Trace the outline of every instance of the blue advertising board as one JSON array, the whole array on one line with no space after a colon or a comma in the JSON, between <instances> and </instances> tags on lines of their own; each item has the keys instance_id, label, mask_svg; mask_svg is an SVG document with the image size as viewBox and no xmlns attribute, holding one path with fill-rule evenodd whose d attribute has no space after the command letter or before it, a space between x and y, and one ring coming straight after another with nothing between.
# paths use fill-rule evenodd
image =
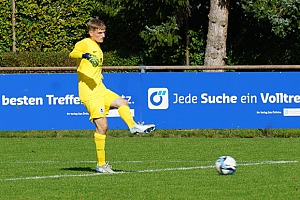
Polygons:
<instances>
[{"instance_id":1,"label":"blue advertising board","mask_svg":"<svg viewBox=\"0 0 300 200\"><path fill-rule=\"evenodd\" d=\"M105 85L129 101L132 114L136 122L145 123L155 123L158 129L236 129L259 128L300 128L300 92L298 88L300 73L294 72L279 73L275 72L246 72L240 73L234 72L216 73L172 72L154 72L152 73L104 73L104 81ZM0 75L0 130L79 130L94 129L94 125L89 120L88 114L78 98L77 83L77 74L6 74ZM109 129L127 129L126 125L119 117L117 110L113 110L108 114Z\"/></svg>"}]
</instances>

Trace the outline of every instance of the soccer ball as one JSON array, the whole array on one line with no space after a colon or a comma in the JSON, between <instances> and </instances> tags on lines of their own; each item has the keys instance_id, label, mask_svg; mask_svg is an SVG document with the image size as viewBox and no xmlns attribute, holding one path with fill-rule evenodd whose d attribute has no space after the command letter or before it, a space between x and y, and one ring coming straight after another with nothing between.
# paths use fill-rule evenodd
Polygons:
<instances>
[{"instance_id":1,"label":"soccer ball","mask_svg":"<svg viewBox=\"0 0 300 200\"><path fill-rule=\"evenodd\" d=\"M237 168L237 164L234 158L230 156L222 156L218 158L215 164L215 167L218 173L222 175L229 175L233 174L236 170Z\"/></svg>"}]
</instances>

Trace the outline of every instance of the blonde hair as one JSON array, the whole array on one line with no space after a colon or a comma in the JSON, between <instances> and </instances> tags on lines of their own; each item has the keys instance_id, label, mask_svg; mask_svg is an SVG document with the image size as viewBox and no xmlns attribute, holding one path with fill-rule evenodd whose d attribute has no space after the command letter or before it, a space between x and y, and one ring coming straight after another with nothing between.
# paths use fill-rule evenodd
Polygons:
<instances>
[{"instance_id":1,"label":"blonde hair","mask_svg":"<svg viewBox=\"0 0 300 200\"><path fill-rule=\"evenodd\" d=\"M100 29L105 30L106 28L105 23L97 17L93 18L88 22L88 31L92 30L93 31L97 29Z\"/></svg>"}]
</instances>

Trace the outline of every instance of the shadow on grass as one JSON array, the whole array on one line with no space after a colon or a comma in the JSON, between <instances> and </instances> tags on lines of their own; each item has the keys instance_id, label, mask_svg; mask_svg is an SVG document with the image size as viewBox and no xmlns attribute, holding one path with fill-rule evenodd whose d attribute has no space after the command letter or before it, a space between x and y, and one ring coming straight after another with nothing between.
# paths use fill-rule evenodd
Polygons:
<instances>
[{"instance_id":1,"label":"shadow on grass","mask_svg":"<svg viewBox=\"0 0 300 200\"><path fill-rule=\"evenodd\" d=\"M92 167L71 167L67 168L62 168L59 170L72 171L81 171L84 172L82 171L89 172L96 172L96 170L91 168Z\"/></svg>"},{"instance_id":2,"label":"shadow on grass","mask_svg":"<svg viewBox=\"0 0 300 200\"><path fill-rule=\"evenodd\" d=\"M89 167L71 167L67 168L62 168L59 170L70 171L74 171L89 172L95 172L97 171L93 168ZM118 172L133 172L135 171L130 171L118 170L114 170L113 168L113 171Z\"/></svg>"}]
</instances>

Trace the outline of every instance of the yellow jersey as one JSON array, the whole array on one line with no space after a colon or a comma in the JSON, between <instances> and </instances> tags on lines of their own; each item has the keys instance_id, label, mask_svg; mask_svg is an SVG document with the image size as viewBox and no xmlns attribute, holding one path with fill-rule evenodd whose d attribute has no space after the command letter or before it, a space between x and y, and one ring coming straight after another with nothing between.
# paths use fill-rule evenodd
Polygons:
<instances>
[{"instance_id":1,"label":"yellow jersey","mask_svg":"<svg viewBox=\"0 0 300 200\"><path fill-rule=\"evenodd\" d=\"M76 43L74 49L69 55L70 58L74 58L78 59L77 68L78 79L78 83L79 97L82 102L105 95L106 88L102 82L103 77L102 73L103 53L98 43L89 38L86 38ZM82 53L89 53L95 55L99 60L99 64L95 67L86 59L82 59Z\"/></svg>"}]
</instances>

